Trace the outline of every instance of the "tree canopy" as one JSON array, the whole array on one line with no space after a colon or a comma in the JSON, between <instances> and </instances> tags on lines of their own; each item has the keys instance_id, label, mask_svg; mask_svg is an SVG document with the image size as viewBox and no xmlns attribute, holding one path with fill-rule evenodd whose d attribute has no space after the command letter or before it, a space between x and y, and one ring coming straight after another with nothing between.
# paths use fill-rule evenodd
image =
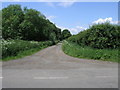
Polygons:
<instances>
[{"instance_id":1,"label":"tree canopy","mask_svg":"<svg viewBox=\"0 0 120 90\"><path fill-rule=\"evenodd\" d=\"M2 31L3 35L2 33L4 39L14 39L31 40L40 41L51 40L53 41L58 40L62 40L62 35L63 33L64 38L66 38L70 36L70 32L66 30L65 30L62 34L61 29L57 27L56 26L56 25L51 22L47 19L46 19L45 15L44 15L40 12L34 9L27 9L27 7L24 7L23 11L21 7L22 6L15 4L17 5L10 5L7 7L2 9Z\"/></svg>"},{"instance_id":2,"label":"tree canopy","mask_svg":"<svg viewBox=\"0 0 120 90\"><path fill-rule=\"evenodd\" d=\"M65 39L71 36L71 34L69 30L68 29L64 29L62 32L62 38Z\"/></svg>"}]
</instances>

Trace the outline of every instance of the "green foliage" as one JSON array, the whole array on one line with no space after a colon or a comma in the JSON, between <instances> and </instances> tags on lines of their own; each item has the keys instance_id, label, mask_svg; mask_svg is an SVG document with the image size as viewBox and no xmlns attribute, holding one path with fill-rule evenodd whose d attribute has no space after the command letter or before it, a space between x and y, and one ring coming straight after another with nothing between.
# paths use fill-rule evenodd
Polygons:
<instances>
[{"instance_id":1,"label":"green foliage","mask_svg":"<svg viewBox=\"0 0 120 90\"><path fill-rule=\"evenodd\" d=\"M61 38L61 29L57 28L53 23L46 19L46 17L40 12L36 10L32 9L27 9L27 7L26 7L22 10L20 5L9 5L9 6L3 9L2 10L2 17L3 15L2 25L3 29L2 27L3 38L6 39L16 39L29 40L40 41L51 40L55 42L55 40L60 40Z\"/></svg>"},{"instance_id":2,"label":"green foliage","mask_svg":"<svg viewBox=\"0 0 120 90\"><path fill-rule=\"evenodd\" d=\"M32 49L31 49L19 52L16 56L8 56L2 59L0 59L0 60L4 61L13 60L25 57L25 56L29 56L32 55L37 52L41 50L42 49L44 48L34 48Z\"/></svg>"},{"instance_id":3,"label":"green foliage","mask_svg":"<svg viewBox=\"0 0 120 90\"><path fill-rule=\"evenodd\" d=\"M89 29L83 31L76 35L69 38L68 41L74 42L80 45L81 46L89 46L91 47L100 49L109 48L113 49L114 48L118 48L120 44L119 40L117 39L120 38L120 34L119 36L120 30L120 26L116 25L108 24L110 23L102 23L104 24L99 24L91 26Z\"/></svg>"},{"instance_id":4,"label":"green foliage","mask_svg":"<svg viewBox=\"0 0 120 90\"><path fill-rule=\"evenodd\" d=\"M21 52L28 50L35 49L35 48L40 49L47 47L52 45L52 42L50 41L39 42L35 41L30 41L16 40L2 40L2 57L3 59L10 56L15 56Z\"/></svg>"},{"instance_id":5,"label":"green foliage","mask_svg":"<svg viewBox=\"0 0 120 90\"><path fill-rule=\"evenodd\" d=\"M118 55L119 57L118 50L116 49L96 49L85 46L83 47L78 45L78 44L66 41L64 41L62 45L62 48L65 53L71 56L81 58L92 59L97 60L110 61L114 62L118 62L119 60L117 59L119 59Z\"/></svg>"},{"instance_id":6,"label":"green foliage","mask_svg":"<svg viewBox=\"0 0 120 90\"><path fill-rule=\"evenodd\" d=\"M20 31L19 26L22 21L23 21L24 15L23 17L23 12L20 6L21 5L11 5L6 8L2 9L2 34L4 39L12 38L15 39L20 37Z\"/></svg>"},{"instance_id":7,"label":"green foliage","mask_svg":"<svg viewBox=\"0 0 120 90\"><path fill-rule=\"evenodd\" d=\"M2 11L0 9L0 32L2 29Z\"/></svg>"},{"instance_id":8,"label":"green foliage","mask_svg":"<svg viewBox=\"0 0 120 90\"><path fill-rule=\"evenodd\" d=\"M66 29L62 31L62 39L66 39L71 36L71 34L69 30Z\"/></svg>"}]
</instances>

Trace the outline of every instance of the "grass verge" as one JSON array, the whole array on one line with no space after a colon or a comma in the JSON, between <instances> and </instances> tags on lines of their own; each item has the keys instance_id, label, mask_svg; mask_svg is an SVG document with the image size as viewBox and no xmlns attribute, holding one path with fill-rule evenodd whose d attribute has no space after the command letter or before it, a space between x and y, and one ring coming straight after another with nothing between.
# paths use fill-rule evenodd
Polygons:
<instances>
[{"instance_id":1,"label":"grass verge","mask_svg":"<svg viewBox=\"0 0 120 90\"><path fill-rule=\"evenodd\" d=\"M2 59L0 60L4 61L8 61L9 60L21 58L25 56L31 55L40 50L47 47L52 45L52 42L50 41L39 42L35 41L31 41L17 40L3 40L2 43Z\"/></svg>"},{"instance_id":2,"label":"grass verge","mask_svg":"<svg viewBox=\"0 0 120 90\"><path fill-rule=\"evenodd\" d=\"M24 51L19 52L16 56L9 56L1 60L4 61L15 60L16 59L23 58L23 57L31 55L45 48L48 48L46 47L40 49L38 48L36 48Z\"/></svg>"},{"instance_id":3,"label":"grass verge","mask_svg":"<svg viewBox=\"0 0 120 90\"><path fill-rule=\"evenodd\" d=\"M88 47L82 47L77 44L71 42L65 41L64 41L62 45L62 48L64 52L65 53L71 56L79 58L91 59L98 60L109 61L114 62L120 62L120 61L118 61L118 50L116 49L96 49Z\"/></svg>"}]
</instances>

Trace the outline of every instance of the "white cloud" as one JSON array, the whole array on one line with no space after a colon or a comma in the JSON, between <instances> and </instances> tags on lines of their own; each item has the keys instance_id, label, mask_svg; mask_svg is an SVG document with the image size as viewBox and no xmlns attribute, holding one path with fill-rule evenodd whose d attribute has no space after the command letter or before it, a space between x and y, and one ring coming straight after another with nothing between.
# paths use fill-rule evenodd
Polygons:
<instances>
[{"instance_id":1,"label":"white cloud","mask_svg":"<svg viewBox=\"0 0 120 90\"><path fill-rule=\"evenodd\" d=\"M0 2L19 2L23 0L21 0L0 0Z\"/></svg>"},{"instance_id":2,"label":"white cloud","mask_svg":"<svg viewBox=\"0 0 120 90\"><path fill-rule=\"evenodd\" d=\"M104 19L100 18L97 20L91 23L94 24L98 24L99 22L99 24L103 23L108 22L112 24L117 24L119 22L117 21L113 21L112 17L109 17Z\"/></svg>"},{"instance_id":3,"label":"white cloud","mask_svg":"<svg viewBox=\"0 0 120 90\"><path fill-rule=\"evenodd\" d=\"M67 7L71 6L76 2L62 2L57 4L59 5L57 6Z\"/></svg>"},{"instance_id":4,"label":"white cloud","mask_svg":"<svg viewBox=\"0 0 120 90\"><path fill-rule=\"evenodd\" d=\"M55 25L63 31L64 29L68 29L72 34L78 34L79 32L84 30L88 28L80 27L82 26L77 26L73 28L62 27L57 25Z\"/></svg>"},{"instance_id":5,"label":"white cloud","mask_svg":"<svg viewBox=\"0 0 120 90\"><path fill-rule=\"evenodd\" d=\"M51 7L55 7L54 3L50 2L47 2L46 4Z\"/></svg>"},{"instance_id":6,"label":"white cloud","mask_svg":"<svg viewBox=\"0 0 120 90\"><path fill-rule=\"evenodd\" d=\"M47 16L46 18L50 20L52 20L56 18L56 16Z\"/></svg>"},{"instance_id":7,"label":"white cloud","mask_svg":"<svg viewBox=\"0 0 120 90\"><path fill-rule=\"evenodd\" d=\"M76 26L77 29L83 30L88 29L80 26Z\"/></svg>"},{"instance_id":8,"label":"white cloud","mask_svg":"<svg viewBox=\"0 0 120 90\"><path fill-rule=\"evenodd\" d=\"M76 34L80 32L81 31L75 28L69 28L71 29L67 29L73 34Z\"/></svg>"},{"instance_id":9,"label":"white cloud","mask_svg":"<svg viewBox=\"0 0 120 90\"><path fill-rule=\"evenodd\" d=\"M19 2L21 0L12 0L14 1L18 1Z\"/></svg>"},{"instance_id":10,"label":"white cloud","mask_svg":"<svg viewBox=\"0 0 120 90\"><path fill-rule=\"evenodd\" d=\"M75 28L69 28L70 32L73 34L77 34L81 31L88 29L80 26L76 26Z\"/></svg>"},{"instance_id":11,"label":"white cloud","mask_svg":"<svg viewBox=\"0 0 120 90\"><path fill-rule=\"evenodd\" d=\"M18 0L21 2L68 2L66 1L71 2L75 0L73 0ZM76 0L76 2L119 2L119 0ZM15 0L0 0L0 2L15 2Z\"/></svg>"},{"instance_id":12,"label":"white cloud","mask_svg":"<svg viewBox=\"0 0 120 90\"><path fill-rule=\"evenodd\" d=\"M59 28L63 31L65 29L69 29L58 25L55 26Z\"/></svg>"},{"instance_id":13,"label":"white cloud","mask_svg":"<svg viewBox=\"0 0 120 90\"><path fill-rule=\"evenodd\" d=\"M59 6L64 7L68 7L73 5L76 1L77 0L70 0L72 1L65 0L64 1L55 3L53 2L46 2L47 5L51 7Z\"/></svg>"}]
</instances>

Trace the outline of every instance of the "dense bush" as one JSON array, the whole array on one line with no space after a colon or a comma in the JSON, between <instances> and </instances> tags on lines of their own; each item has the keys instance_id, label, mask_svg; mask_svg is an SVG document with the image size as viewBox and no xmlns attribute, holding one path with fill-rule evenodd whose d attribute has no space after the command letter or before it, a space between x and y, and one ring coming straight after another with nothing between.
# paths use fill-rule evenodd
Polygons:
<instances>
[{"instance_id":1,"label":"dense bush","mask_svg":"<svg viewBox=\"0 0 120 90\"><path fill-rule=\"evenodd\" d=\"M120 44L119 40L118 40L120 37L119 32L120 34L120 26L116 25L113 25L109 23L102 23L104 24L99 24L91 26L90 28L81 32L80 33L69 38L68 37L68 41L74 42L82 46L89 46L95 48L103 49L104 48L118 48Z\"/></svg>"},{"instance_id":2,"label":"dense bush","mask_svg":"<svg viewBox=\"0 0 120 90\"><path fill-rule=\"evenodd\" d=\"M69 30L68 29L64 29L62 32L62 38L65 39L71 36L71 34Z\"/></svg>"},{"instance_id":3,"label":"dense bush","mask_svg":"<svg viewBox=\"0 0 120 90\"><path fill-rule=\"evenodd\" d=\"M52 44L52 42L50 41L39 42L35 41L30 41L16 40L2 40L2 57L3 59L9 56L15 56L19 53L23 51L24 51L37 48L41 49L47 47L47 46L51 46Z\"/></svg>"}]
</instances>

